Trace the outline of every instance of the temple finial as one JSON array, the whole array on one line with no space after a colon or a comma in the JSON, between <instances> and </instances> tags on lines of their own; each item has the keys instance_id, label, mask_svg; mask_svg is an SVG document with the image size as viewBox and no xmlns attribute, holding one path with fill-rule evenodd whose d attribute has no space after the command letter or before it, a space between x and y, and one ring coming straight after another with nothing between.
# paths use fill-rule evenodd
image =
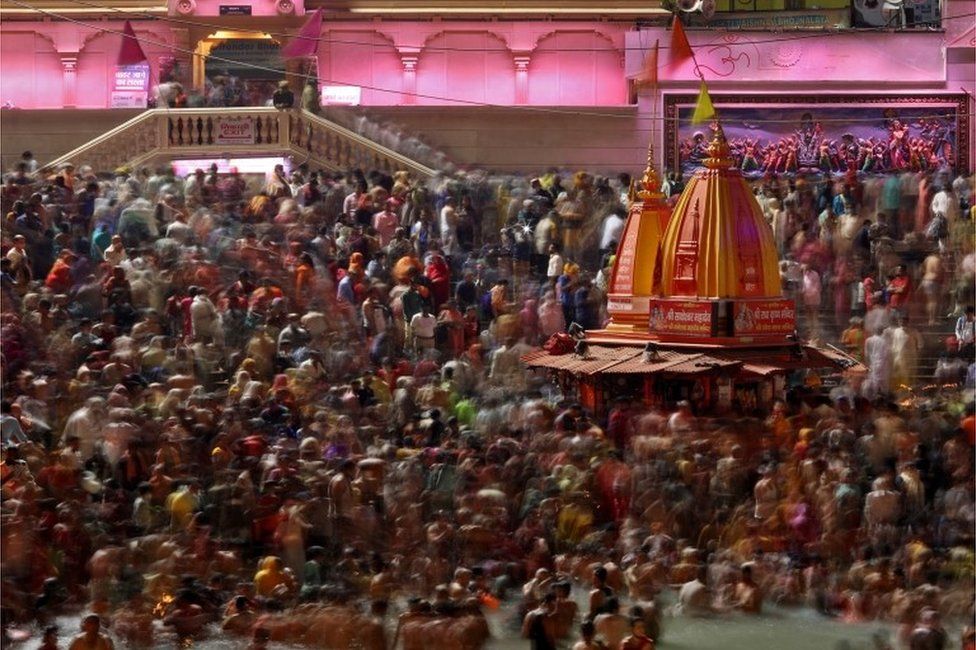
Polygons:
<instances>
[{"instance_id":1,"label":"temple finial","mask_svg":"<svg viewBox=\"0 0 976 650\"><path fill-rule=\"evenodd\" d=\"M646 166L640 182L640 189L637 196L642 200L654 198L663 198L663 194L661 191L661 180L654 164L654 158L653 135L649 140L647 152Z\"/></svg>"},{"instance_id":2,"label":"temple finial","mask_svg":"<svg viewBox=\"0 0 976 650\"><path fill-rule=\"evenodd\" d=\"M716 121L712 124L713 136L707 149L708 157L702 162L706 168L713 169L729 168L733 166L734 162L731 155L731 151L720 122Z\"/></svg>"}]
</instances>

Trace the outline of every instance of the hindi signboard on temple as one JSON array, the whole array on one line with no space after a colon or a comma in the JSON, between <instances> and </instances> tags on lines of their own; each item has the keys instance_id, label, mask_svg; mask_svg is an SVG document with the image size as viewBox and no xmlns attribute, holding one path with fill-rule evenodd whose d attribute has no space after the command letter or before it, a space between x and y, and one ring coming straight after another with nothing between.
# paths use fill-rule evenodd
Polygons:
<instances>
[{"instance_id":1,"label":"hindi signboard on temple","mask_svg":"<svg viewBox=\"0 0 976 650\"><path fill-rule=\"evenodd\" d=\"M115 72L113 84L111 103L111 108L146 108L149 85L150 67L146 62L141 64L117 66Z\"/></svg>"},{"instance_id":2,"label":"hindi signboard on temple","mask_svg":"<svg viewBox=\"0 0 976 650\"><path fill-rule=\"evenodd\" d=\"M251 120L244 118L226 118L218 121L215 139L215 144L253 144L255 141L255 135L254 124Z\"/></svg>"},{"instance_id":3,"label":"hindi signboard on temple","mask_svg":"<svg viewBox=\"0 0 976 650\"><path fill-rule=\"evenodd\" d=\"M712 304L707 302L671 300L650 300L650 330L655 333L694 337L708 337L712 335L714 318Z\"/></svg>"},{"instance_id":4,"label":"hindi signboard on temple","mask_svg":"<svg viewBox=\"0 0 976 650\"><path fill-rule=\"evenodd\" d=\"M632 222L625 235L623 245L619 248L613 291L622 294L632 293L634 282L634 265L636 258L636 251L639 228L637 223Z\"/></svg>"},{"instance_id":5,"label":"hindi signboard on temple","mask_svg":"<svg viewBox=\"0 0 976 650\"><path fill-rule=\"evenodd\" d=\"M213 79L218 77L254 80L277 80L283 75L280 71L284 69L284 62L282 58L280 45L271 39L255 38L229 38L220 41L211 51L205 61L205 71L208 78Z\"/></svg>"},{"instance_id":6,"label":"hindi signboard on temple","mask_svg":"<svg viewBox=\"0 0 976 650\"><path fill-rule=\"evenodd\" d=\"M735 335L780 335L792 333L796 327L796 314L795 305L792 300L769 300L767 301L738 301L734 303L733 311Z\"/></svg>"}]
</instances>

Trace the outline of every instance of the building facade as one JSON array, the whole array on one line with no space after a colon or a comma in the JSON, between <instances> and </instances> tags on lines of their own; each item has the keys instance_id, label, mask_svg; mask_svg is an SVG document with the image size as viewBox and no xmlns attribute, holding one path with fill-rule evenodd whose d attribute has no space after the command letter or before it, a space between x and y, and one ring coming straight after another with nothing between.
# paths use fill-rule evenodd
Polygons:
<instances>
[{"instance_id":1,"label":"building facade","mask_svg":"<svg viewBox=\"0 0 976 650\"><path fill-rule=\"evenodd\" d=\"M598 4L578 2L476 2L357 0L326 2L291 0L170 0L166 5L149 0L54 0L28 5L18 0L0 1L1 104L9 111L42 111L65 108L120 112L118 122L153 100L157 85L175 82L207 99L216 79L240 77L258 102L283 75L300 87L306 77L314 77L325 101L360 107L382 120L395 118L407 129L424 131L460 163L510 169L550 165L584 165L635 172L643 168L643 142L655 138L661 168L680 168L682 141L694 135L682 131L682 118L703 74L717 103L782 109L784 125L830 95L830 111L812 119L832 124L831 111L863 111L857 120L871 121L872 112L915 106L929 110L909 117L956 115L951 145L959 167L972 168L969 121L976 74L972 4L961 0L919 6L902 29L855 28L878 20L862 6L839 0L810 9L796 0L711 3L719 10L707 21L699 12L684 14L698 63L668 66L670 10L650 3L615 0ZM284 61L279 51L316 8L323 11L323 23L314 57ZM126 19L130 21L148 62L134 71L116 65ZM661 46L659 84L656 91L637 83L655 41ZM488 136L481 139L471 135L470 121L481 117ZM521 115L535 139L513 128ZM443 124L443 132L433 133L431 121ZM837 138L847 130L837 123Z\"/></svg>"}]
</instances>

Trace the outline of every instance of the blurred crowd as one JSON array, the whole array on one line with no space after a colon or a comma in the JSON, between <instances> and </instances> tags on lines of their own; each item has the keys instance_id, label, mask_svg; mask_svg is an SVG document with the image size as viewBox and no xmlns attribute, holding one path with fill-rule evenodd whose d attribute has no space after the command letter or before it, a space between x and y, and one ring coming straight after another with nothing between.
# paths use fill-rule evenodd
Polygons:
<instances>
[{"instance_id":1,"label":"blurred crowd","mask_svg":"<svg viewBox=\"0 0 976 650\"><path fill-rule=\"evenodd\" d=\"M2 186L2 415L2 623L7 639L34 633L50 649L77 632L52 625L66 616L86 614L72 648L157 647L165 641L236 635L255 649L277 640L329 648L478 648L488 641L491 617L502 616L536 648L648 648L681 617L807 605L829 617L890 622L890 647L941 648L960 641L973 648L973 619L974 272L972 180L943 174L758 181L754 189L779 247L784 292L797 300L803 336L843 347L866 363L867 375L828 389L811 376L796 376L769 413L745 404L719 419L682 404L653 404L621 395L608 413L591 413L523 366L521 356L573 325L598 329L606 320L606 285L632 196L630 178L549 171L536 178L463 171L427 179L354 170L344 174L278 166L259 176L202 168L180 178L169 167L107 170L68 165L41 174L28 151ZM683 183L671 174L661 189L673 202Z\"/></svg>"}]
</instances>

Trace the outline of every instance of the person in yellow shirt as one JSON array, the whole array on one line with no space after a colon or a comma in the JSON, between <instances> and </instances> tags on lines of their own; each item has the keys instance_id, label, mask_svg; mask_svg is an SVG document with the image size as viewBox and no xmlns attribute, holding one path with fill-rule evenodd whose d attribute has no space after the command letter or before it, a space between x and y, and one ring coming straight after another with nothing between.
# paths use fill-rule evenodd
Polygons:
<instances>
[{"instance_id":1,"label":"person in yellow shirt","mask_svg":"<svg viewBox=\"0 0 976 650\"><path fill-rule=\"evenodd\" d=\"M169 495L166 500L165 506L170 515L170 524L172 532L179 532L187 529L199 504L199 485L193 481L180 487Z\"/></svg>"},{"instance_id":2,"label":"person in yellow shirt","mask_svg":"<svg viewBox=\"0 0 976 650\"><path fill-rule=\"evenodd\" d=\"M283 569L283 562L279 557L273 556L266 556L259 565L259 571L255 574L254 581L255 592L257 596L266 597L272 597L277 589L282 586L288 587L289 580Z\"/></svg>"},{"instance_id":3,"label":"person in yellow shirt","mask_svg":"<svg viewBox=\"0 0 976 650\"><path fill-rule=\"evenodd\" d=\"M594 516L589 506L586 502L586 497L580 493L575 493L568 496L573 501L561 509L557 518L557 537L562 541L571 544L576 544L589 532L594 520Z\"/></svg>"}]
</instances>

